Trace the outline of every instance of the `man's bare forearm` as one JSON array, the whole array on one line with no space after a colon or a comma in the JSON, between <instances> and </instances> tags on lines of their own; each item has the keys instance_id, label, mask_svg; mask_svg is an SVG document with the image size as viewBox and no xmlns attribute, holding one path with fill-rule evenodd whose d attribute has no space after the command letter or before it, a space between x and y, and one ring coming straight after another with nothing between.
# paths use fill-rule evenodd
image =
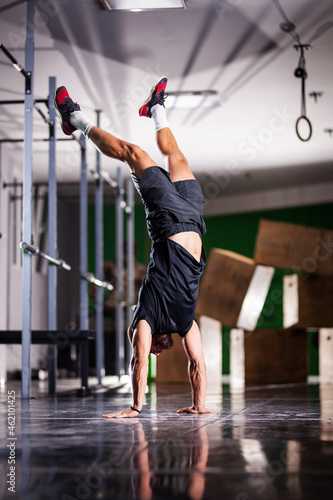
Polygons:
<instances>
[{"instance_id":1,"label":"man's bare forearm","mask_svg":"<svg viewBox=\"0 0 333 500\"><path fill-rule=\"evenodd\" d=\"M207 387L207 379L205 361L196 362L190 360L188 368L192 394L192 404L194 409L201 410L205 408L206 397Z\"/></svg>"},{"instance_id":2,"label":"man's bare forearm","mask_svg":"<svg viewBox=\"0 0 333 500\"><path fill-rule=\"evenodd\" d=\"M192 407L181 408L177 413L187 413L192 414L199 413L201 414L206 413L210 413L210 410L205 408L206 395L207 389L207 381L206 368L200 332L196 322L193 322L192 328L190 330L183 339L183 346L189 362L188 365L188 371L192 395Z\"/></svg>"},{"instance_id":3,"label":"man's bare forearm","mask_svg":"<svg viewBox=\"0 0 333 500\"><path fill-rule=\"evenodd\" d=\"M148 363L139 363L135 362L132 364L131 377L132 386L133 402L133 406L137 409L141 411L143 405L144 397L147 385L147 379Z\"/></svg>"}]
</instances>

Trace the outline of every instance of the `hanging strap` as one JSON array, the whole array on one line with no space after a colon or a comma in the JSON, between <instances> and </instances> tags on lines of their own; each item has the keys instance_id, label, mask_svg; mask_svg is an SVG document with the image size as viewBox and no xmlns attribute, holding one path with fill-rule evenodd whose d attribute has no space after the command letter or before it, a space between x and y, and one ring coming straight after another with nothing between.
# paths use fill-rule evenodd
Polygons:
<instances>
[{"instance_id":1,"label":"hanging strap","mask_svg":"<svg viewBox=\"0 0 333 500\"><path fill-rule=\"evenodd\" d=\"M297 119L296 124L296 132L298 137L301 141L305 142L309 141L312 135L312 125L310 121L306 115L306 88L305 81L307 77L306 67L306 63L304 55L304 46L300 45L299 48L301 53L300 56L297 71L299 70L300 74L295 76L301 77L301 116ZM308 124L309 132L307 137L302 137L299 130L300 124L303 120Z\"/></svg>"}]
</instances>

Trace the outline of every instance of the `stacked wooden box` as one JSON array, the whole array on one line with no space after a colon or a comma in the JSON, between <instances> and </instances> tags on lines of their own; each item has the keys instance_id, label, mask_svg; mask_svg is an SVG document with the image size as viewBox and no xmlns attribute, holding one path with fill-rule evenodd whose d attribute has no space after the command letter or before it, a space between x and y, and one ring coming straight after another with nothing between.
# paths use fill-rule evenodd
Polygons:
<instances>
[{"instance_id":1,"label":"stacked wooden box","mask_svg":"<svg viewBox=\"0 0 333 500\"><path fill-rule=\"evenodd\" d=\"M213 318L232 328L231 333L231 379L241 384L245 382L268 383L294 382L307 381L307 340L306 329L311 328L333 328L333 232L326 230L285 223L261 220L255 246L254 260L231 252L215 249L211 251L201 285L198 299L197 312ZM292 274L283 277L283 330L260 330L255 328L264 303L275 268L290 270ZM328 361L326 371L324 357L320 357L320 372L323 380L330 379L332 361ZM332 335L328 335L326 330L320 337L321 343L330 343ZM333 349L330 344L325 351Z\"/></svg>"}]
</instances>

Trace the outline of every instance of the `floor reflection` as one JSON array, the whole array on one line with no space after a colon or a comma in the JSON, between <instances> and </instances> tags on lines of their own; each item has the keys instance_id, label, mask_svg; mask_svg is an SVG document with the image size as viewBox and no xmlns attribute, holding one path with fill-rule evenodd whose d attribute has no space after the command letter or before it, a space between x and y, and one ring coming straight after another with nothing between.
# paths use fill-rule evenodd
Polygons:
<instances>
[{"instance_id":1,"label":"floor reflection","mask_svg":"<svg viewBox=\"0 0 333 500\"><path fill-rule=\"evenodd\" d=\"M111 404L116 410L131 402L128 394L112 392L83 399L71 395L51 398L44 394L25 402L17 398L16 413L16 474L17 488L15 496L7 490L6 479L8 464L6 419L0 421L1 439L0 466L3 473L0 477L0 497L5 499L26 500L163 500L167 499L202 500L275 500L325 500L331 499L333 487L333 386L300 385L280 386L253 386L237 392L225 386L222 392L208 394L207 404L213 411L211 415L193 416L178 415L176 411L188 396L188 387L168 387L148 395L143 414L135 420L107 420L100 417ZM6 394L0 395L2 415L6 415Z\"/></svg>"},{"instance_id":2,"label":"floor reflection","mask_svg":"<svg viewBox=\"0 0 333 500\"><path fill-rule=\"evenodd\" d=\"M116 425L130 426L132 433L132 442L128 453L131 457L132 487L132 497L136 500L151 500L153 496L180 495L190 500L202 500L205 488L205 474L209 451L209 444L206 426L199 417L198 421L189 420L190 430L184 430L186 437L184 441L180 439L173 440L159 441L158 434L152 442L148 443L142 422L133 423L125 419L117 421Z\"/></svg>"}]
</instances>

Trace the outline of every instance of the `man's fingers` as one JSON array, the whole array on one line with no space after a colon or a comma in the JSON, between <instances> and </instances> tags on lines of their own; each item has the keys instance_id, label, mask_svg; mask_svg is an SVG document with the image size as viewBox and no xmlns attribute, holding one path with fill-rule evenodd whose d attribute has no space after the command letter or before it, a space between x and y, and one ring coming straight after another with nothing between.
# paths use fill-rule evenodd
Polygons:
<instances>
[{"instance_id":1,"label":"man's fingers","mask_svg":"<svg viewBox=\"0 0 333 500\"><path fill-rule=\"evenodd\" d=\"M102 417L105 418L134 418L138 416L138 413L130 409L119 412L116 412L108 414L103 415Z\"/></svg>"},{"instance_id":2,"label":"man's fingers","mask_svg":"<svg viewBox=\"0 0 333 500\"><path fill-rule=\"evenodd\" d=\"M194 408L184 408L180 409L176 412L179 413L198 413L198 411L193 409Z\"/></svg>"},{"instance_id":3,"label":"man's fingers","mask_svg":"<svg viewBox=\"0 0 333 500\"><path fill-rule=\"evenodd\" d=\"M200 414L204 414L211 413L211 410L210 410L206 408L202 410L198 410L191 408L182 408L177 411L177 413L185 413Z\"/></svg>"}]
</instances>

